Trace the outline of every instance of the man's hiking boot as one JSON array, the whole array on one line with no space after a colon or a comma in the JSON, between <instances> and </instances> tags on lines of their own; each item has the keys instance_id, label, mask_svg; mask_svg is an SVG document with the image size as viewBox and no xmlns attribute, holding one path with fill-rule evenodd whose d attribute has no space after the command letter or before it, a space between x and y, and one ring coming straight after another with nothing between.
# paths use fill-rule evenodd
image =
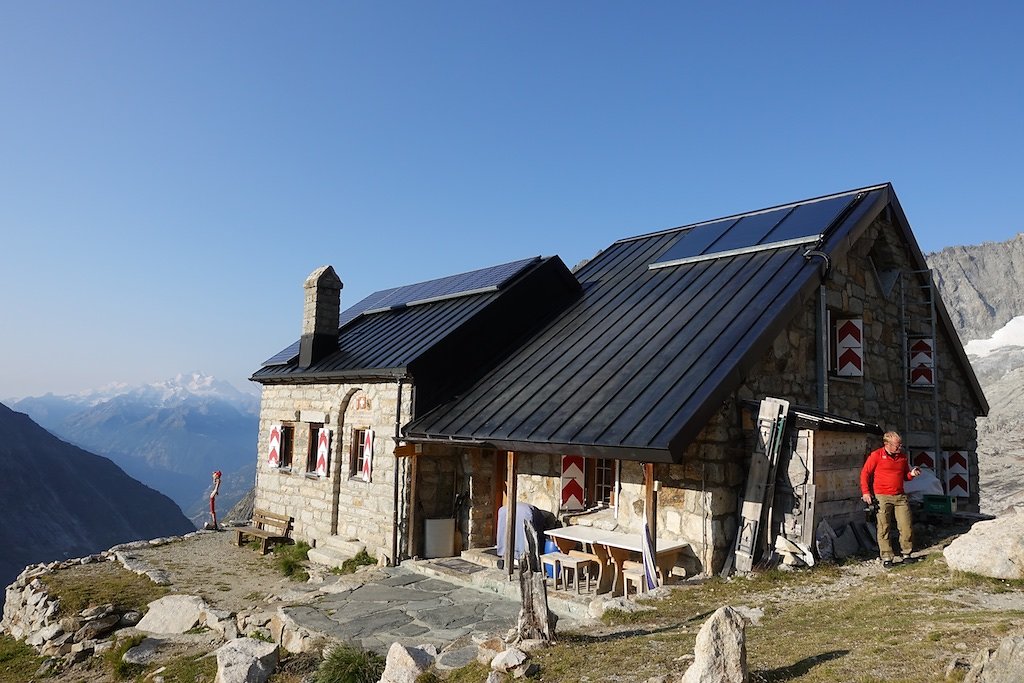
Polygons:
<instances>
[{"instance_id":1,"label":"man's hiking boot","mask_svg":"<svg viewBox=\"0 0 1024 683\"><path fill-rule=\"evenodd\" d=\"M889 559L886 559L882 560L882 567L886 569L893 568L894 564L893 560Z\"/></svg>"}]
</instances>

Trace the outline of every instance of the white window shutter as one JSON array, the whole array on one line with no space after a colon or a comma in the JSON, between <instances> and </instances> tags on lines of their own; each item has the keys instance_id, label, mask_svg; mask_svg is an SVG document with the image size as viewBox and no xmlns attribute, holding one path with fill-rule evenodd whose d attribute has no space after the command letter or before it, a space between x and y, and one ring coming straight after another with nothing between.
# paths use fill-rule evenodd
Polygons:
<instances>
[{"instance_id":1,"label":"white window shutter","mask_svg":"<svg viewBox=\"0 0 1024 683\"><path fill-rule=\"evenodd\" d=\"M373 430L369 428L365 430L363 446L363 459L362 478L367 482L371 481L372 467L372 462L374 438L374 434Z\"/></svg>"},{"instance_id":2,"label":"white window shutter","mask_svg":"<svg viewBox=\"0 0 1024 683\"><path fill-rule=\"evenodd\" d=\"M281 424L275 424L270 427L267 462L270 467L280 467L282 428Z\"/></svg>"},{"instance_id":3,"label":"white window shutter","mask_svg":"<svg viewBox=\"0 0 1024 683\"><path fill-rule=\"evenodd\" d=\"M330 429L325 427L318 430L316 469L316 473L319 477L324 478L328 477L329 467L330 439L331 433Z\"/></svg>"}]
</instances>

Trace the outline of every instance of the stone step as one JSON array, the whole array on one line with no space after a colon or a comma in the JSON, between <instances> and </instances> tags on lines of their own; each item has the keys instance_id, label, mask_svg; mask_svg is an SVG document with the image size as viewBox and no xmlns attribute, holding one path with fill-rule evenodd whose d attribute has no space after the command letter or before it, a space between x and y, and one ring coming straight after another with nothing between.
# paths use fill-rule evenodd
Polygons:
<instances>
[{"instance_id":1,"label":"stone step","mask_svg":"<svg viewBox=\"0 0 1024 683\"><path fill-rule=\"evenodd\" d=\"M505 572L492 566L485 566L468 574L465 570L453 569L450 560L455 558L441 558L422 560L404 560L401 565L418 573L469 587L484 592L494 593L508 600L520 601L518 578L510 580ZM576 620L589 618L589 605L594 595L578 595L571 592L557 591L552 588L548 593L549 608L561 618ZM476 562L465 555L467 551L463 551L463 561Z\"/></svg>"},{"instance_id":2,"label":"stone step","mask_svg":"<svg viewBox=\"0 0 1024 683\"><path fill-rule=\"evenodd\" d=\"M365 544L357 541L346 541L333 536L318 539L316 547L309 550L308 558L315 563L333 567L340 567L344 561L350 559L366 548Z\"/></svg>"}]
</instances>

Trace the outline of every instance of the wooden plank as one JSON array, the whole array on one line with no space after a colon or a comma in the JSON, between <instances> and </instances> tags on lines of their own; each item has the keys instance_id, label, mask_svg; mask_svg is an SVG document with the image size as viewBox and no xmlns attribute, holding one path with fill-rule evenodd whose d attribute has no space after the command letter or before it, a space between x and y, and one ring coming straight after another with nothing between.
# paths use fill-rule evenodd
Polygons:
<instances>
[{"instance_id":1,"label":"wooden plank","mask_svg":"<svg viewBox=\"0 0 1024 683\"><path fill-rule=\"evenodd\" d=\"M758 540L762 532L764 505L769 488L774 489L775 483L771 477L780 452L789 404L783 399L767 398L761 401L757 422L757 431L744 494L740 506L740 522L734 549L734 564L738 571L750 571L753 566L754 555L758 547Z\"/></svg>"}]
</instances>

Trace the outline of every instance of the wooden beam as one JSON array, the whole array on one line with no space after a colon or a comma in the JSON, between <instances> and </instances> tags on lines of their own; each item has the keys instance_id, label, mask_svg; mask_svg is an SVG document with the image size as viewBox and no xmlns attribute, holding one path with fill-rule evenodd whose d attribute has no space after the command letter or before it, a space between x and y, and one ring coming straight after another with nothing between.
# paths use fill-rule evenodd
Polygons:
<instances>
[{"instance_id":1,"label":"wooden beam","mask_svg":"<svg viewBox=\"0 0 1024 683\"><path fill-rule=\"evenodd\" d=\"M508 451L506 458L506 489L507 493L504 566L510 581L513 576L513 562L515 555L515 544L517 489L517 468L518 454L513 451Z\"/></svg>"}]
</instances>

